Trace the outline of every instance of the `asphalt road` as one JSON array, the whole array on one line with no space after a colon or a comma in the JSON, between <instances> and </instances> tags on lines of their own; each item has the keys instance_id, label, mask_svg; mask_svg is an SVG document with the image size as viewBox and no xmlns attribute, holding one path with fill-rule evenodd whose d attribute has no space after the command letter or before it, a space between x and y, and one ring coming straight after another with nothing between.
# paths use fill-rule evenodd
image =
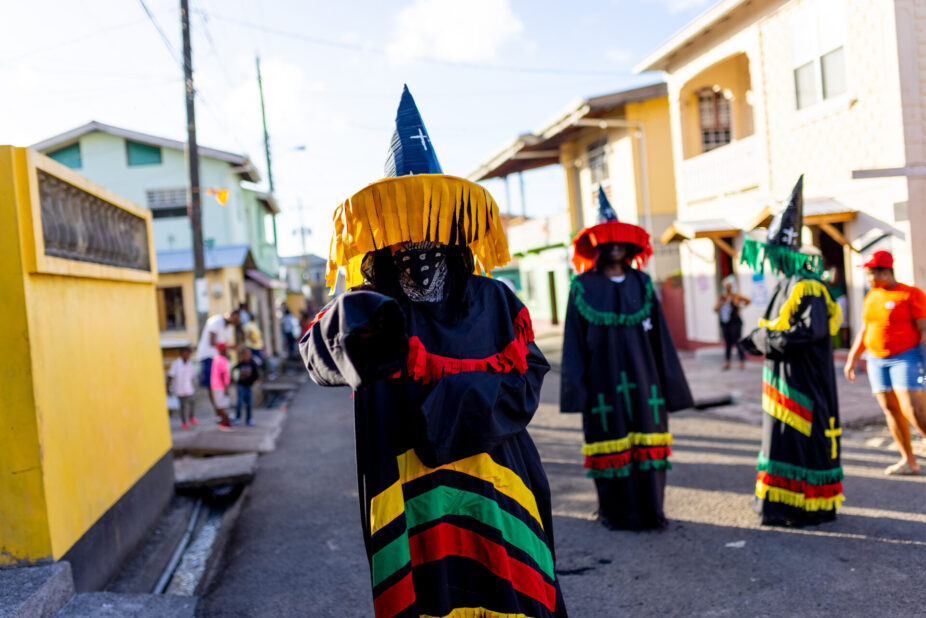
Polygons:
<instances>
[{"instance_id":1,"label":"asphalt road","mask_svg":"<svg viewBox=\"0 0 926 618\"><path fill-rule=\"evenodd\" d=\"M751 508L760 428L703 413L679 413L670 420L675 442L665 508L671 525L659 533L609 532L589 518L596 506L593 487L581 469L579 417L556 412L558 375L550 373L544 386L543 402L530 430L540 449L553 491L557 568L571 617L672 616L911 616L926 614L926 477L885 478L880 470L896 460L896 453L864 446L864 435L847 432L843 455L846 501L835 522L807 530L759 527ZM202 616L372 616L367 566L361 539L354 464L351 401L347 389L323 389L309 383L295 398L277 451L261 457L258 472L232 538L226 569L198 607Z\"/></svg>"}]
</instances>

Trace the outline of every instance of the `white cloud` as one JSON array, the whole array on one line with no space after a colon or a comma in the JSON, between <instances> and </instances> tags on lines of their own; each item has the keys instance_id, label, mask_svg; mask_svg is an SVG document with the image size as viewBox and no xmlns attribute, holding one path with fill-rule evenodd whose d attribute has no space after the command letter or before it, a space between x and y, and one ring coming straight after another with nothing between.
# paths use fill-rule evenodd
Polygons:
<instances>
[{"instance_id":1,"label":"white cloud","mask_svg":"<svg viewBox=\"0 0 926 618\"><path fill-rule=\"evenodd\" d=\"M504 46L516 38L524 29L523 24L513 12L509 0L415 0L413 4L401 10L395 15L393 31L387 49L390 59L399 63L423 57L456 62L486 62L495 60Z\"/></svg>"},{"instance_id":2,"label":"white cloud","mask_svg":"<svg viewBox=\"0 0 926 618\"><path fill-rule=\"evenodd\" d=\"M714 2L717 0L658 0L663 4L664 4L670 13L673 14L684 12L696 9L701 9Z\"/></svg>"},{"instance_id":3,"label":"white cloud","mask_svg":"<svg viewBox=\"0 0 926 618\"><path fill-rule=\"evenodd\" d=\"M605 58L613 64L619 67L627 67L633 58L633 53L628 50L614 47L609 47L605 53Z\"/></svg>"}]
</instances>

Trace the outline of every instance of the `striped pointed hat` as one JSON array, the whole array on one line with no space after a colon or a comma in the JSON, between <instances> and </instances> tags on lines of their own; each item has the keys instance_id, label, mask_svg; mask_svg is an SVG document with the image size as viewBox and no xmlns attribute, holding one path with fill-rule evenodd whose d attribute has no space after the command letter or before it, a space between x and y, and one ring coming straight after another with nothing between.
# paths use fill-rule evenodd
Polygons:
<instances>
[{"instance_id":1,"label":"striped pointed hat","mask_svg":"<svg viewBox=\"0 0 926 618\"><path fill-rule=\"evenodd\" d=\"M574 250L572 260L576 269L580 274L594 267L598 256L598 246L605 243L619 242L631 245L635 251L629 258L636 262L638 268L643 267L652 255L652 249L649 238L649 234L641 227L631 224L620 222L608 199L606 193L599 183L598 190L598 223L581 231L573 241Z\"/></svg>"},{"instance_id":2,"label":"striped pointed hat","mask_svg":"<svg viewBox=\"0 0 926 618\"><path fill-rule=\"evenodd\" d=\"M473 252L477 273L486 273L508 262L510 257L496 202L482 186L465 179L444 174L425 126L411 93L405 85L396 117L396 127L387 152L384 178L363 188L337 207L333 216L334 230L329 249L326 282L333 290L339 267L345 267L347 288L362 284L361 264L366 253L404 242L434 241L447 245L468 246Z\"/></svg>"}]
</instances>

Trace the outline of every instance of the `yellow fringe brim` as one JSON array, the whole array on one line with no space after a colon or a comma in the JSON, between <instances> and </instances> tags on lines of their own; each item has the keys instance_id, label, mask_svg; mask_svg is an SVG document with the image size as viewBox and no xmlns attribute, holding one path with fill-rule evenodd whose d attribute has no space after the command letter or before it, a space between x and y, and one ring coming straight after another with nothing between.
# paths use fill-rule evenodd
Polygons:
<instances>
[{"instance_id":1,"label":"yellow fringe brim","mask_svg":"<svg viewBox=\"0 0 926 618\"><path fill-rule=\"evenodd\" d=\"M361 264L364 256L369 252L399 243L428 241L469 246L474 255L477 273L488 272L507 263L510 256L497 204L489 193L481 186L463 178L437 174L425 174L383 179L364 188L336 208L333 218L334 230L330 245L325 283L333 290L336 282L338 269L343 266L346 271L346 286L350 288L362 283ZM455 238L450 238L454 220L457 225Z\"/></svg>"}]
</instances>

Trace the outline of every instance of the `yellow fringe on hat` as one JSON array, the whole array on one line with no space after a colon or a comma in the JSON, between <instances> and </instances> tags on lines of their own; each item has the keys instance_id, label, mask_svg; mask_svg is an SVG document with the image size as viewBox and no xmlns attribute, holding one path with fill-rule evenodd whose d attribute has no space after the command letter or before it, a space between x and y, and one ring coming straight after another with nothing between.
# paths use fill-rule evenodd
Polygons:
<instances>
[{"instance_id":1,"label":"yellow fringe on hat","mask_svg":"<svg viewBox=\"0 0 926 618\"><path fill-rule=\"evenodd\" d=\"M345 267L347 288L362 284L361 262L368 252L399 243L428 241L469 246L475 257L477 274L487 273L511 260L496 202L483 187L466 179L440 174L422 174L383 179L364 188L336 208L333 216L334 230L330 244L326 278L327 284L333 291L339 267ZM450 238L454 220L456 224L456 238Z\"/></svg>"}]
</instances>

